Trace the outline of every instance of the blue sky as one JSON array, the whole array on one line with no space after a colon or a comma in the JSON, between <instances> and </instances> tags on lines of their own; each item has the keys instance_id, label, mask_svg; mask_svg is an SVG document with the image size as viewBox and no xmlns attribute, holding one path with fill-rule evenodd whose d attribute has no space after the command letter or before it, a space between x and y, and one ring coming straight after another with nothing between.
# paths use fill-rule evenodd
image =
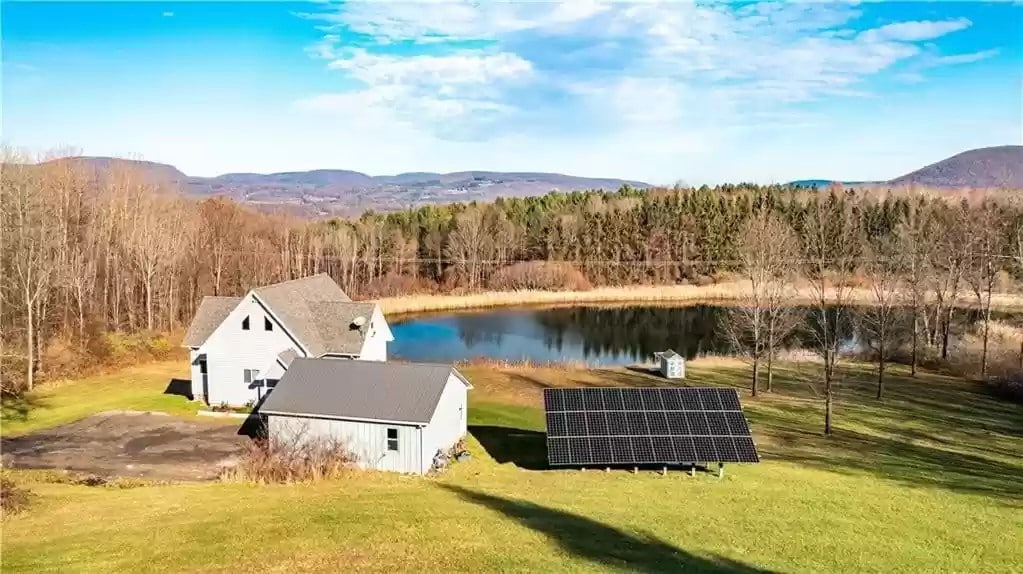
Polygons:
<instances>
[{"instance_id":1,"label":"blue sky","mask_svg":"<svg viewBox=\"0 0 1023 574\"><path fill-rule=\"evenodd\" d=\"M339 168L376 174L473 169L540 171L640 179L654 183L777 182L800 178L887 179L969 148L1023 142L1023 6L1018 2L797 2L507 2L455 1L316 3L115 2L111 3L3 2L0 23L2 38L2 130L4 143L39 151L68 146L88 155L119 155L169 163L192 175Z\"/></svg>"}]
</instances>

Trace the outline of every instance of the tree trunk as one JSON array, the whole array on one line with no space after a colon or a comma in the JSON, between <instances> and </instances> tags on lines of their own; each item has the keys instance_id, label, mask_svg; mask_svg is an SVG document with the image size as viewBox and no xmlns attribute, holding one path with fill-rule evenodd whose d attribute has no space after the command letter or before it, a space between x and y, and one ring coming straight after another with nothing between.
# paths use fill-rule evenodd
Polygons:
<instances>
[{"instance_id":1,"label":"tree trunk","mask_svg":"<svg viewBox=\"0 0 1023 574\"><path fill-rule=\"evenodd\" d=\"M942 329L942 343L941 358L947 361L949 344L950 332L952 317L954 308L950 305L948 308Z\"/></svg>"},{"instance_id":2,"label":"tree trunk","mask_svg":"<svg viewBox=\"0 0 1023 574\"><path fill-rule=\"evenodd\" d=\"M876 399L883 399L884 381L884 377L886 365L885 359L883 353L881 354L879 361L878 375L877 386L877 392Z\"/></svg>"},{"instance_id":3,"label":"tree trunk","mask_svg":"<svg viewBox=\"0 0 1023 574\"><path fill-rule=\"evenodd\" d=\"M147 278L145 282L145 295L146 301L147 323L147 329L152 332L153 329L153 311L152 288L152 278Z\"/></svg>"},{"instance_id":4,"label":"tree trunk","mask_svg":"<svg viewBox=\"0 0 1023 574\"><path fill-rule=\"evenodd\" d=\"M912 339L911 368L911 376L915 377L917 375L918 357L919 335L919 320L917 311L914 309L914 315Z\"/></svg>"},{"instance_id":5,"label":"tree trunk","mask_svg":"<svg viewBox=\"0 0 1023 574\"><path fill-rule=\"evenodd\" d=\"M833 400L832 386L833 372L833 354L830 349L825 351L825 364L824 368L825 386L825 426L824 435L832 435L832 422Z\"/></svg>"},{"instance_id":6,"label":"tree trunk","mask_svg":"<svg viewBox=\"0 0 1023 574\"><path fill-rule=\"evenodd\" d=\"M34 384L34 362L35 358L34 345L35 345L34 338L35 333L34 326L34 304L27 285L24 291L27 311L27 356L26 379L26 386L28 391L32 391Z\"/></svg>"},{"instance_id":7,"label":"tree trunk","mask_svg":"<svg viewBox=\"0 0 1023 574\"><path fill-rule=\"evenodd\" d=\"M766 391L769 393L773 392L773 345L772 348L768 353L767 358L767 380Z\"/></svg>"},{"instance_id":8,"label":"tree trunk","mask_svg":"<svg viewBox=\"0 0 1023 574\"><path fill-rule=\"evenodd\" d=\"M754 357L753 363L752 384L751 393L753 397L756 397L758 393L759 369L760 358L758 353L758 355Z\"/></svg>"},{"instance_id":9,"label":"tree trunk","mask_svg":"<svg viewBox=\"0 0 1023 574\"><path fill-rule=\"evenodd\" d=\"M984 312L983 339L982 348L981 373L981 378L986 380L988 371L988 358L989 336L989 328L991 311L990 306L990 292L988 296L987 306Z\"/></svg>"}]
</instances>

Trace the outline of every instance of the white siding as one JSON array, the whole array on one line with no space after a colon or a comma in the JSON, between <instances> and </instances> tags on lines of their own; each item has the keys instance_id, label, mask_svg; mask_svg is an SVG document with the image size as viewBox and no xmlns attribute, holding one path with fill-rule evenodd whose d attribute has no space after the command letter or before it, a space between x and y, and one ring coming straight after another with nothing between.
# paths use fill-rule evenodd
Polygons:
<instances>
[{"instance_id":1,"label":"white siding","mask_svg":"<svg viewBox=\"0 0 1023 574\"><path fill-rule=\"evenodd\" d=\"M405 426L383 423L373 423L278 415L268 415L268 430L271 436L284 440L293 440L296 436L304 439L313 438L332 438L344 441L347 447L357 458L361 468L409 473L422 473L421 440L421 430L413 426ZM387 449L387 428L398 429L398 451L394 452Z\"/></svg>"},{"instance_id":2,"label":"white siding","mask_svg":"<svg viewBox=\"0 0 1023 574\"><path fill-rule=\"evenodd\" d=\"M207 357L207 368L209 399L211 405L227 404L233 406L243 406L247 403L258 401L264 390L260 385L244 383L244 369L262 370L281 352L289 348L295 349L304 357L302 346L286 334L284 330L263 308L250 293L210 336L200 349ZM264 318L270 318L274 328L268 332L264 329ZM242 323L245 316L249 316L249 330L242 330Z\"/></svg>"},{"instance_id":3,"label":"white siding","mask_svg":"<svg viewBox=\"0 0 1023 574\"><path fill-rule=\"evenodd\" d=\"M467 433L467 386L452 373L448 379L430 423L423 431L423 450L422 473L428 471L438 450L447 450Z\"/></svg>"},{"instance_id":4,"label":"white siding","mask_svg":"<svg viewBox=\"0 0 1023 574\"><path fill-rule=\"evenodd\" d=\"M378 305L376 306L371 317L359 358L361 360L374 361L378 361L382 362L387 360L387 342L394 340L393 336L381 311Z\"/></svg>"}]
</instances>

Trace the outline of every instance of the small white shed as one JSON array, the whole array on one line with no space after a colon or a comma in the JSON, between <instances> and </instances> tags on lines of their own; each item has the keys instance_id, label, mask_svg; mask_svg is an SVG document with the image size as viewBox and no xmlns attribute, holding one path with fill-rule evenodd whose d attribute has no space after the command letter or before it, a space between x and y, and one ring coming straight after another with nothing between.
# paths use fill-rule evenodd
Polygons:
<instances>
[{"instance_id":1,"label":"small white shed","mask_svg":"<svg viewBox=\"0 0 1023 574\"><path fill-rule=\"evenodd\" d=\"M266 417L268 434L273 438L284 440L338 439L344 442L362 468L418 474L429 472L437 451L447 451L465 435L467 430L467 391L472 385L451 365L295 358L258 411Z\"/></svg>"},{"instance_id":2,"label":"small white shed","mask_svg":"<svg viewBox=\"0 0 1023 574\"><path fill-rule=\"evenodd\" d=\"M666 351L654 353L655 357L659 360L659 371L665 377L671 379L685 379L685 358L681 355L670 349Z\"/></svg>"}]
</instances>

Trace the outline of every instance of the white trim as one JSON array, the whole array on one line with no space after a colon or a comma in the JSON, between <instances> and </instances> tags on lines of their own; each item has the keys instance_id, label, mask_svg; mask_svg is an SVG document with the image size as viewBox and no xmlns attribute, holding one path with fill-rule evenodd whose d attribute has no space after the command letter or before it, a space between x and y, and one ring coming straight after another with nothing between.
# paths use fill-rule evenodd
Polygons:
<instances>
[{"instance_id":1,"label":"white trim","mask_svg":"<svg viewBox=\"0 0 1023 574\"><path fill-rule=\"evenodd\" d=\"M452 367L451 370L451 374L455 375L466 387L468 389L473 389L474 387L456 368Z\"/></svg>"},{"instance_id":2,"label":"white trim","mask_svg":"<svg viewBox=\"0 0 1023 574\"><path fill-rule=\"evenodd\" d=\"M333 420L387 424L423 428L429 424L429 422L400 421L383 419L365 418L319 414L274 411L259 409L258 413L268 415L283 416L301 418L311 418Z\"/></svg>"}]
</instances>

